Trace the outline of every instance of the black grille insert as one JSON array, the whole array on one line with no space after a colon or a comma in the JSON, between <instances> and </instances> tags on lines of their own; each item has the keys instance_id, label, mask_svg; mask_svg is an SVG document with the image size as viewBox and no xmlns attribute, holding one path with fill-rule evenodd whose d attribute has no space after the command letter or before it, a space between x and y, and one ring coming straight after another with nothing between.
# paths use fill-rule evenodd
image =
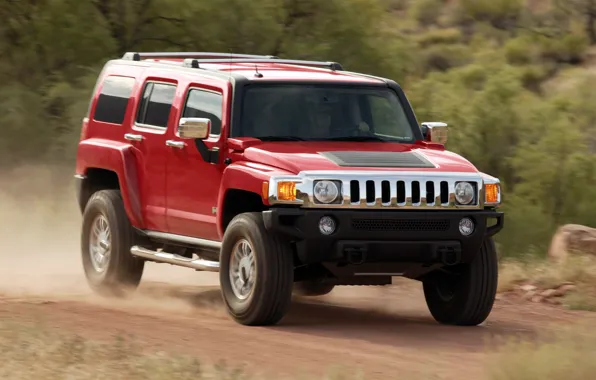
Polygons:
<instances>
[{"instance_id":1,"label":"black grille insert","mask_svg":"<svg viewBox=\"0 0 596 380\"><path fill-rule=\"evenodd\" d=\"M450 226L450 221L447 219L432 219L428 220L414 219L359 219L352 219L352 227L354 230L365 231L391 231L412 232L416 231L425 232L444 232L449 230Z\"/></svg>"}]
</instances>

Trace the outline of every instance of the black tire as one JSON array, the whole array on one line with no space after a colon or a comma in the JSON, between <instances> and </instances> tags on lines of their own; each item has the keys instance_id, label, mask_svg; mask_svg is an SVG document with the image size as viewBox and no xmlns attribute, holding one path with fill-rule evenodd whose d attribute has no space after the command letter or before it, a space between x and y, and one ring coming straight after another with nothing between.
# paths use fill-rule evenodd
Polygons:
<instances>
[{"instance_id":1,"label":"black tire","mask_svg":"<svg viewBox=\"0 0 596 380\"><path fill-rule=\"evenodd\" d=\"M290 244L279 236L265 229L261 213L245 213L235 217L230 223L225 232L220 257L220 281L222 295L229 315L237 322L244 325L275 325L283 318L291 302L293 279L293 254ZM237 243L242 242L243 238L249 243L254 253L256 270L256 275L252 291L245 300L234 294L230 277L231 256Z\"/></svg>"},{"instance_id":2,"label":"black tire","mask_svg":"<svg viewBox=\"0 0 596 380\"><path fill-rule=\"evenodd\" d=\"M488 238L483 242L480 251L471 263L461 265L453 270L458 274L448 274L440 272L436 272L422 282L426 300L429 310L436 321L443 324L465 326L473 326L478 325L485 321L492 309L496 295L498 279L498 266L496 250L492 238Z\"/></svg>"},{"instance_id":3,"label":"black tire","mask_svg":"<svg viewBox=\"0 0 596 380\"><path fill-rule=\"evenodd\" d=\"M329 293L336 287L332 284L327 284L322 282L318 279L310 279L308 280L302 281L294 283L294 293L299 296L320 296L325 295Z\"/></svg>"},{"instance_id":4,"label":"black tire","mask_svg":"<svg viewBox=\"0 0 596 380\"><path fill-rule=\"evenodd\" d=\"M102 295L109 296L125 296L137 288L141 280L144 269L144 260L135 258L130 252L130 248L135 244L138 236L131 225L125 211L120 191L116 190L102 190L93 194L86 205L83 216L81 242L82 262L87 281L92 290ZM94 267L90 246L92 229L95 219L101 216L107 221L111 235L110 253L107 266L103 271L99 271Z\"/></svg>"}]
</instances>

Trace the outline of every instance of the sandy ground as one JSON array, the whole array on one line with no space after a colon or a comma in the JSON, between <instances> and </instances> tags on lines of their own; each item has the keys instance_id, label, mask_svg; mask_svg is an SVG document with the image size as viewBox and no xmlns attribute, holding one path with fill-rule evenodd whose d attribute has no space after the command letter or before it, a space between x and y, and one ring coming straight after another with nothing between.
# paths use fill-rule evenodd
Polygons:
<instances>
[{"instance_id":1,"label":"sandy ground","mask_svg":"<svg viewBox=\"0 0 596 380\"><path fill-rule=\"evenodd\" d=\"M596 323L594 314L566 311L546 305L519 304L512 301L499 300L487 322L481 326L472 328L447 327L436 324L426 308L419 283L397 280L391 287L339 287L328 296L295 300L289 313L279 326L265 328L240 326L231 321L225 313L218 287L217 274L196 272L163 264L148 264L142 284L137 293L129 300L107 300L92 294L85 283L79 258L79 235L80 217L71 189L54 191L51 172L44 172L36 181L25 182L27 191L9 194L7 186L0 187L0 241L3 247L0 253L0 319L28 321L98 339L106 339L118 334L132 334L149 350L193 354L212 363L223 359L230 364L246 366L249 370L271 376L322 373L332 365L365 372L367 379L386 379L394 377L452 379L459 378L482 379L496 343L501 338L522 335L532 336L539 332L587 320Z\"/></svg>"}]
</instances>

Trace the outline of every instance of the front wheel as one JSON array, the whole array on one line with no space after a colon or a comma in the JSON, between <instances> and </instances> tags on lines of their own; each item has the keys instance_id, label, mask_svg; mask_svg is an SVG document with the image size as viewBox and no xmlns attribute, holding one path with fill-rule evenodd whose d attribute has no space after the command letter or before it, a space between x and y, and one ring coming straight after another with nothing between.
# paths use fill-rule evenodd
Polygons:
<instances>
[{"instance_id":1,"label":"front wheel","mask_svg":"<svg viewBox=\"0 0 596 380\"><path fill-rule=\"evenodd\" d=\"M290 244L279 236L266 230L261 213L245 213L235 217L230 223L225 232L221 250L219 274L222 294L228 312L236 322L245 325L273 325L279 322L284 316L291 302L293 279L293 254Z\"/></svg>"},{"instance_id":2,"label":"front wheel","mask_svg":"<svg viewBox=\"0 0 596 380\"><path fill-rule=\"evenodd\" d=\"M451 273L437 272L431 274L427 279L423 280L423 288L427 304L432 315L439 323L452 325L469 326L477 325L485 321L492 309L496 294L498 278L498 264L495 246L492 238L486 238L482 244L480 250L472 262L455 267Z\"/></svg>"}]
</instances>

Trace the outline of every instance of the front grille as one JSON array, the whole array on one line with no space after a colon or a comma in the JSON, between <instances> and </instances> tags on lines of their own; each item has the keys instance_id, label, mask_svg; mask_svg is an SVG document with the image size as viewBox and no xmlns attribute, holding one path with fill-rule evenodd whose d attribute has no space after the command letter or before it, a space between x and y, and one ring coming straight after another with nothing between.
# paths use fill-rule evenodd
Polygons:
<instances>
[{"instance_id":1,"label":"front grille","mask_svg":"<svg viewBox=\"0 0 596 380\"><path fill-rule=\"evenodd\" d=\"M354 230L362 231L405 232L444 232L449 230L450 226L450 221L447 219L434 219L430 220L412 219L397 219L393 220L389 219L353 219L351 224Z\"/></svg>"},{"instance_id":2,"label":"front grille","mask_svg":"<svg viewBox=\"0 0 596 380\"><path fill-rule=\"evenodd\" d=\"M364 200L369 204L375 203L379 201L383 204L389 204L392 200L399 205L414 204L424 203L426 205L445 205L449 203L449 183L446 181L396 181L392 183L388 180L375 181L371 180L365 181L353 180L349 182L350 188L350 203L356 203Z\"/></svg>"},{"instance_id":3,"label":"front grille","mask_svg":"<svg viewBox=\"0 0 596 380\"><path fill-rule=\"evenodd\" d=\"M302 203L302 207L309 208L375 209L431 210L479 209L483 207L482 200L483 196L482 179L478 173L456 172L395 171L341 170L335 170L306 171L299 174L301 180L297 187L297 197ZM333 181L341 187L341 198L330 204L323 204L314 199L313 188L319 180ZM458 205L455 198L455 186L460 181L469 182L475 190L475 196L473 202L468 205Z\"/></svg>"}]
</instances>

